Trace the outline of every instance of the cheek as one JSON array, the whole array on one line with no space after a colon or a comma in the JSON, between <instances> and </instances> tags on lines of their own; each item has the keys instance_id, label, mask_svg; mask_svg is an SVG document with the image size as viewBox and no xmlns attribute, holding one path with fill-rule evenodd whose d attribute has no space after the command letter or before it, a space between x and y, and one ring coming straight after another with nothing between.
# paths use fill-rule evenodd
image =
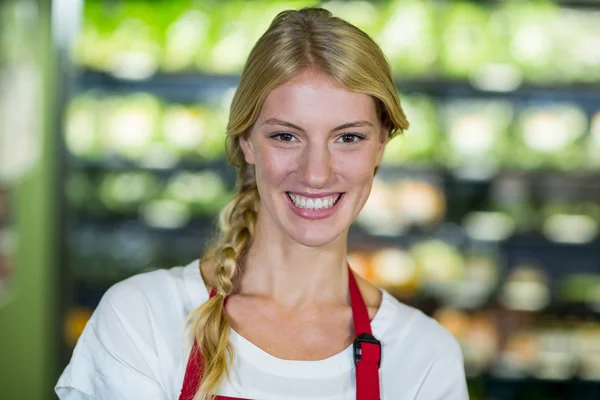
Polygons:
<instances>
[{"instance_id":1,"label":"cheek","mask_svg":"<svg viewBox=\"0 0 600 400\"><path fill-rule=\"evenodd\" d=\"M294 155L279 151L275 151L272 149L266 149L257 154L256 165L256 173L260 180L275 183L283 179L294 169L293 165L294 161Z\"/></svg>"}]
</instances>

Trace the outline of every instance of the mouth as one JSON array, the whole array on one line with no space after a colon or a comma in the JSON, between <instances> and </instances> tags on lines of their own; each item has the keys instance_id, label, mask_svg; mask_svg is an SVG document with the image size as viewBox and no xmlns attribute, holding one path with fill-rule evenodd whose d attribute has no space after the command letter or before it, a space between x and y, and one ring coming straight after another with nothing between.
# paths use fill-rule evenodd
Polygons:
<instances>
[{"instance_id":1,"label":"mouth","mask_svg":"<svg viewBox=\"0 0 600 400\"><path fill-rule=\"evenodd\" d=\"M288 197L297 208L307 210L324 210L332 208L337 204L344 194L345 193L339 193L331 195L320 197L307 197L297 194L290 192L285 192Z\"/></svg>"}]
</instances>

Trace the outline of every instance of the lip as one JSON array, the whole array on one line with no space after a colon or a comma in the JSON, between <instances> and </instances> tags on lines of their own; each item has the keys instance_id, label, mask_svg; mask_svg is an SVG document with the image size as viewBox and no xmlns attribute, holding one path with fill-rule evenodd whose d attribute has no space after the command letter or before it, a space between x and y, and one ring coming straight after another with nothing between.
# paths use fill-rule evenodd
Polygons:
<instances>
[{"instance_id":1,"label":"lip","mask_svg":"<svg viewBox=\"0 0 600 400\"><path fill-rule=\"evenodd\" d=\"M339 207L339 204L343 201L345 197L345 193L341 192L335 192L328 194L320 194L312 196L306 196L305 194L301 194L301 192L289 192L291 193L313 198L317 197L321 197L329 195L337 195L341 193L340 197L333 207L325 209L314 210L302 209L297 207L292 201L286 193L284 194L293 212L300 217L305 219L312 220L318 220L327 218L334 214Z\"/></svg>"}]
</instances>

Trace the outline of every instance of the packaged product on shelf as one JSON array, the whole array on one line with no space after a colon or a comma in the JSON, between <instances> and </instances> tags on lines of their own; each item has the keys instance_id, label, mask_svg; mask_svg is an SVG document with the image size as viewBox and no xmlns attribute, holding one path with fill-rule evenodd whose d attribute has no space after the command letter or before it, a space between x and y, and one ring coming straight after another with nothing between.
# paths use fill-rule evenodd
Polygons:
<instances>
[{"instance_id":1,"label":"packaged product on shelf","mask_svg":"<svg viewBox=\"0 0 600 400\"><path fill-rule=\"evenodd\" d=\"M600 171L600 109L593 114L590 123L590 129L589 134L586 139L586 145L585 143L586 153L585 162L586 168L596 171Z\"/></svg>"},{"instance_id":2,"label":"packaged product on shelf","mask_svg":"<svg viewBox=\"0 0 600 400\"><path fill-rule=\"evenodd\" d=\"M525 327L510 333L505 340L497 357L494 361L490 369L492 374L503 378L514 379L524 378L531 375L535 368L539 353L539 338L537 332L531 327Z\"/></svg>"},{"instance_id":3,"label":"packaged product on shelf","mask_svg":"<svg viewBox=\"0 0 600 400\"><path fill-rule=\"evenodd\" d=\"M525 177L518 174L507 174L509 173L494 178L490 191L490 205L491 211L499 213L500 219L503 219L505 215L509 217L511 221L504 220L505 225L500 227L497 231L493 228L487 230L488 232L495 233L498 237L504 234L508 235L513 233L513 225L515 233L530 233L536 230L539 226L538 210L533 201L533 197L531 191L531 184ZM510 223L514 221L514 225Z\"/></svg>"},{"instance_id":4,"label":"packaged product on shelf","mask_svg":"<svg viewBox=\"0 0 600 400\"><path fill-rule=\"evenodd\" d=\"M542 231L549 240L560 243L581 244L589 243L598 237L600 230L600 206L594 202L571 203L571 202L550 201L544 205L541 211L543 220Z\"/></svg>"},{"instance_id":5,"label":"packaged product on shelf","mask_svg":"<svg viewBox=\"0 0 600 400\"><path fill-rule=\"evenodd\" d=\"M70 205L79 210L83 210L92 211L97 209L97 204L98 198L97 193L97 187L91 175L84 171L70 171L66 179L65 186L65 192L66 198Z\"/></svg>"},{"instance_id":6,"label":"packaged product on shelf","mask_svg":"<svg viewBox=\"0 0 600 400\"><path fill-rule=\"evenodd\" d=\"M508 43L513 61L521 70L528 81L541 82L555 82L563 78L559 66L567 61L568 56L560 51L559 41L564 34L564 26L560 24L557 18L563 11L556 5L549 2L503 2L502 6L505 12L509 14L510 18L506 20L507 26L511 36Z\"/></svg>"},{"instance_id":7,"label":"packaged product on shelf","mask_svg":"<svg viewBox=\"0 0 600 400\"><path fill-rule=\"evenodd\" d=\"M102 154L99 131L97 131L99 122L99 114L101 111L102 103L97 94L91 93L87 93L77 96L69 103L65 119L65 134L64 138L66 146L69 152L75 156L91 160L98 159Z\"/></svg>"},{"instance_id":8,"label":"packaged product on shelf","mask_svg":"<svg viewBox=\"0 0 600 400\"><path fill-rule=\"evenodd\" d=\"M165 140L170 148L177 152L179 156L183 158L188 154L198 150L202 147L208 135L207 128L206 115L211 111L198 107L188 107L181 105L174 104L166 107L163 114L162 131Z\"/></svg>"},{"instance_id":9,"label":"packaged product on shelf","mask_svg":"<svg viewBox=\"0 0 600 400\"><path fill-rule=\"evenodd\" d=\"M82 306L78 306L69 310L64 317L64 325L63 329L64 333L64 341L68 346L73 347L75 346L85 327L92 315L93 310L87 307Z\"/></svg>"},{"instance_id":10,"label":"packaged product on shelf","mask_svg":"<svg viewBox=\"0 0 600 400\"><path fill-rule=\"evenodd\" d=\"M452 297L453 289L458 281L464 278L465 268L465 261L463 256L459 250L452 245L443 241L436 239L426 239L417 243L410 249L410 253L416 263L422 279L422 289L424 293L445 301Z\"/></svg>"},{"instance_id":11,"label":"packaged product on shelf","mask_svg":"<svg viewBox=\"0 0 600 400\"><path fill-rule=\"evenodd\" d=\"M391 200L394 204L395 212L397 215L396 219L402 220L402 224L407 226L426 227L432 227L438 224L443 220L446 210L446 199L442 188L435 184L426 181L412 180L408 180L398 181L392 184L393 196Z\"/></svg>"},{"instance_id":12,"label":"packaged product on shelf","mask_svg":"<svg viewBox=\"0 0 600 400\"><path fill-rule=\"evenodd\" d=\"M430 97L423 95L406 95L400 94L400 100L410 125L409 129L388 142L384 151L383 164L392 166L399 165L428 165L435 164L439 158L438 154L441 148L441 139L437 117L437 112L435 103Z\"/></svg>"},{"instance_id":13,"label":"packaged product on shelf","mask_svg":"<svg viewBox=\"0 0 600 400\"><path fill-rule=\"evenodd\" d=\"M352 250L348 255L348 262L353 271L354 271L360 276L364 279L371 281L373 279L372 275L371 256L368 252L356 250Z\"/></svg>"},{"instance_id":14,"label":"packaged product on shelf","mask_svg":"<svg viewBox=\"0 0 600 400\"><path fill-rule=\"evenodd\" d=\"M515 231L516 227L516 223L513 217L505 212L497 211L469 211L464 217L462 223L463 228L468 236L473 240L499 242L508 239Z\"/></svg>"},{"instance_id":15,"label":"packaged product on shelf","mask_svg":"<svg viewBox=\"0 0 600 400\"><path fill-rule=\"evenodd\" d=\"M374 38L388 58L395 74L400 78L429 76L434 74L437 55L436 34L436 22L433 8L430 3L416 0L394 0L383 6L381 14L389 16L378 34Z\"/></svg>"},{"instance_id":16,"label":"packaged product on shelf","mask_svg":"<svg viewBox=\"0 0 600 400\"><path fill-rule=\"evenodd\" d=\"M536 363L536 367L533 371L533 375L541 379L562 380L570 379L575 376L578 365L577 353L575 353L574 338L569 326L565 326L565 322L554 318L548 325L539 329L538 336L538 358Z\"/></svg>"},{"instance_id":17,"label":"packaged product on shelf","mask_svg":"<svg viewBox=\"0 0 600 400\"><path fill-rule=\"evenodd\" d=\"M158 179L154 174L144 171L132 171L128 172L107 173L102 179L98 188L100 198L103 204L108 210L122 212L137 212L142 203L157 196L160 188L160 183Z\"/></svg>"},{"instance_id":18,"label":"packaged product on shelf","mask_svg":"<svg viewBox=\"0 0 600 400\"><path fill-rule=\"evenodd\" d=\"M542 269L529 263L522 263L515 266L506 279L501 288L499 294L499 300L502 305L511 310L535 312L544 309L551 301L550 280L546 272Z\"/></svg>"},{"instance_id":19,"label":"packaged product on shelf","mask_svg":"<svg viewBox=\"0 0 600 400\"><path fill-rule=\"evenodd\" d=\"M585 154L583 138L587 130L587 119L585 113L578 105L566 103L562 104L554 103L543 105L533 105L525 109L518 118L518 130L513 148L514 158L511 162L516 166L527 169L550 168L564 170L572 170L579 169L583 166Z\"/></svg>"},{"instance_id":20,"label":"packaged product on shelf","mask_svg":"<svg viewBox=\"0 0 600 400\"><path fill-rule=\"evenodd\" d=\"M232 197L227 188L226 184L218 173L210 170L205 170L196 172L181 171L172 176L167 183L165 192L162 197L165 199L171 199L187 205L193 214L216 216L221 208L225 206Z\"/></svg>"},{"instance_id":21,"label":"packaged product on shelf","mask_svg":"<svg viewBox=\"0 0 600 400\"><path fill-rule=\"evenodd\" d=\"M412 296L418 292L421 282L421 275L418 266L410 253L403 249L399 248L384 248L374 253L371 262L371 274L374 284L379 285L385 288L395 295L401 297L408 297Z\"/></svg>"},{"instance_id":22,"label":"packaged product on shelf","mask_svg":"<svg viewBox=\"0 0 600 400\"><path fill-rule=\"evenodd\" d=\"M513 115L513 107L509 102L500 100L453 100L446 103L443 107L443 121L446 134L445 141L444 163L454 170L457 174L475 178L488 178L496 173L505 159L510 155L509 142L507 131Z\"/></svg>"},{"instance_id":23,"label":"packaged product on shelf","mask_svg":"<svg viewBox=\"0 0 600 400\"><path fill-rule=\"evenodd\" d=\"M403 232L406 228L401 218L395 211L395 207L393 190L389 184L377 177L375 177L370 195L362 210L357 217L357 224L367 230L369 233L377 235L397 235Z\"/></svg>"},{"instance_id":24,"label":"packaged product on shelf","mask_svg":"<svg viewBox=\"0 0 600 400\"><path fill-rule=\"evenodd\" d=\"M102 148L106 157L116 156L139 161L149 154L153 143L157 142L161 112L161 104L157 98L149 94L137 93L122 97L114 97L105 99L102 104L102 115L100 136L102 140Z\"/></svg>"},{"instance_id":25,"label":"packaged product on shelf","mask_svg":"<svg viewBox=\"0 0 600 400\"><path fill-rule=\"evenodd\" d=\"M490 246L489 248L474 248L465 252L464 256L464 273L462 277L449 285L449 292L445 300L447 304L466 309L477 309L485 306L493 295L499 283L500 271L497 250Z\"/></svg>"},{"instance_id":26,"label":"packaged product on shelf","mask_svg":"<svg viewBox=\"0 0 600 400\"><path fill-rule=\"evenodd\" d=\"M370 196L357 219L358 224L373 234L380 235L398 235L412 227L432 227L436 225L443 219L446 209L446 200L443 190L437 184L422 180L406 178L389 181L375 179Z\"/></svg>"},{"instance_id":27,"label":"packaged product on shelf","mask_svg":"<svg viewBox=\"0 0 600 400\"><path fill-rule=\"evenodd\" d=\"M189 224L192 218L192 214L188 205L180 201L169 199L159 199L151 200L143 204L140 209L140 215L145 224L152 228L173 230L182 228Z\"/></svg>"},{"instance_id":28,"label":"packaged product on shelf","mask_svg":"<svg viewBox=\"0 0 600 400\"><path fill-rule=\"evenodd\" d=\"M574 340L576 343L576 350L580 360L578 376L580 379L592 381L600 381L600 323L596 322L586 322L580 324L577 328L574 334Z\"/></svg>"},{"instance_id":29,"label":"packaged product on shelf","mask_svg":"<svg viewBox=\"0 0 600 400\"><path fill-rule=\"evenodd\" d=\"M567 303L577 303L587 305L590 310L600 311L600 271L596 274L588 273L572 273L562 279L559 285L560 300Z\"/></svg>"},{"instance_id":30,"label":"packaged product on shelf","mask_svg":"<svg viewBox=\"0 0 600 400\"><path fill-rule=\"evenodd\" d=\"M499 330L496 324L495 318L488 312L477 312L470 316L466 312L450 307L444 307L437 310L434 316L438 322L452 333L458 341L461 347L464 359L465 369L468 376L477 376L486 372L497 356L499 349L500 337Z\"/></svg>"}]
</instances>

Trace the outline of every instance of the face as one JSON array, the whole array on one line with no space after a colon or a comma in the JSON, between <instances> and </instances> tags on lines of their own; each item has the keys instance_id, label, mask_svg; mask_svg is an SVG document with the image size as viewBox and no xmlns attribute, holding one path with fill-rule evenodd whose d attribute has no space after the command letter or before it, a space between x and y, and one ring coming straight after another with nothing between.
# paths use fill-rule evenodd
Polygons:
<instances>
[{"instance_id":1,"label":"face","mask_svg":"<svg viewBox=\"0 0 600 400\"><path fill-rule=\"evenodd\" d=\"M268 224L299 243L311 247L323 246L346 233L367 200L372 186L375 167L380 164L387 137L387 131L382 127L378 118L374 101L370 96L346 90L324 73L308 70L300 73L291 80L271 91L267 97L260 114L249 135L240 141L247 163L255 165L257 184L261 200L258 222Z\"/></svg>"}]
</instances>

